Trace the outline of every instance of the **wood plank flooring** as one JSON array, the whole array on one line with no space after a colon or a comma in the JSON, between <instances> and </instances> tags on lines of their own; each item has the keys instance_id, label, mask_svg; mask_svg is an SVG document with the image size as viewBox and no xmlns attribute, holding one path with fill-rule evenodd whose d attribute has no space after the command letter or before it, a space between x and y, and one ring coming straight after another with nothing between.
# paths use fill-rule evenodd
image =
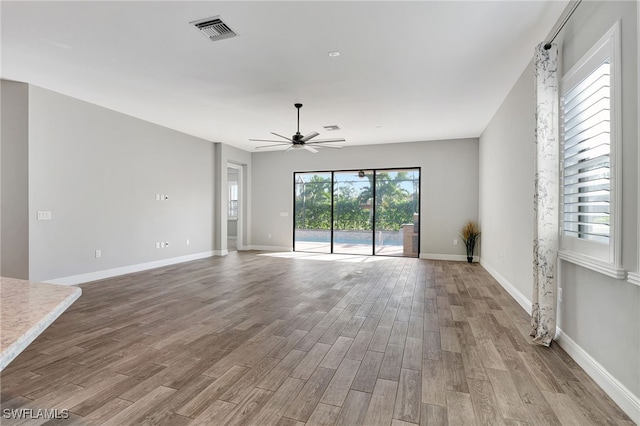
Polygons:
<instances>
[{"instance_id":1,"label":"wood plank flooring","mask_svg":"<svg viewBox=\"0 0 640 426\"><path fill-rule=\"evenodd\" d=\"M2 420L2 424L217 425L547 425L586 424L631 425L631 421L557 345L545 349L528 343L528 315L479 264L400 258L319 257L295 258L279 257L257 252L235 252L225 257L211 258L85 284L82 297L1 373L2 409L68 409L69 420Z\"/></svg>"}]
</instances>

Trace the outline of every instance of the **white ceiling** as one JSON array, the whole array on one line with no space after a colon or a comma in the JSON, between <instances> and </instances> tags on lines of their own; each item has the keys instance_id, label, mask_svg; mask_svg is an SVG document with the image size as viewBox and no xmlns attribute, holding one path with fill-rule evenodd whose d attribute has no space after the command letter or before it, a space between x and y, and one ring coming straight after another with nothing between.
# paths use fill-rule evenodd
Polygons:
<instances>
[{"instance_id":1,"label":"white ceiling","mask_svg":"<svg viewBox=\"0 0 640 426\"><path fill-rule=\"evenodd\" d=\"M96 2L2 2L2 78L27 82L202 138L251 150L258 144L247 141L251 138L271 138L270 131L290 136L295 132L296 120L295 101L305 104L301 111L301 132L319 131L322 137L345 137L350 145L447 139L479 136L533 55L534 46L544 40L563 11L567 1L464 1L250 2L186 1ZM212 43L188 22L218 15L240 36ZM340 131L326 132L321 126L339 124ZM330 51L340 51L340 57L328 57Z\"/></svg>"}]
</instances>

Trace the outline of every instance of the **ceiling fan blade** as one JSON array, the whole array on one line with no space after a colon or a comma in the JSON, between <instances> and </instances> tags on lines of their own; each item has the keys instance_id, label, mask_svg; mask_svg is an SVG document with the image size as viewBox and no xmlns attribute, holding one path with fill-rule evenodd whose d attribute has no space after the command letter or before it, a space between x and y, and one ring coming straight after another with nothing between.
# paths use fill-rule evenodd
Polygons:
<instances>
[{"instance_id":1,"label":"ceiling fan blade","mask_svg":"<svg viewBox=\"0 0 640 426\"><path fill-rule=\"evenodd\" d=\"M317 144L314 148L325 148L338 149L342 149L343 147L344 146L326 145Z\"/></svg>"},{"instance_id":2,"label":"ceiling fan blade","mask_svg":"<svg viewBox=\"0 0 640 426\"><path fill-rule=\"evenodd\" d=\"M271 132L271 134L272 134L279 137L289 141L292 142L293 142L293 140L284 136L281 135L274 132Z\"/></svg>"},{"instance_id":3,"label":"ceiling fan blade","mask_svg":"<svg viewBox=\"0 0 640 426\"><path fill-rule=\"evenodd\" d=\"M295 145L291 145L290 147L283 151L283 152L287 152L293 149L294 149Z\"/></svg>"},{"instance_id":4,"label":"ceiling fan blade","mask_svg":"<svg viewBox=\"0 0 640 426\"><path fill-rule=\"evenodd\" d=\"M327 139L317 140L310 142L307 143L309 144L330 143L340 142L344 142L347 140L338 138L336 139Z\"/></svg>"},{"instance_id":5,"label":"ceiling fan blade","mask_svg":"<svg viewBox=\"0 0 640 426\"><path fill-rule=\"evenodd\" d=\"M280 140L273 140L255 139L249 139L249 141L258 142L267 142L280 143L284 143Z\"/></svg>"},{"instance_id":6,"label":"ceiling fan blade","mask_svg":"<svg viewBox=\"0 0 640 426\"><path fill-rule=\"evenodd\" d=\"M306 142L311 139L319 135L320 134L314 131L304 136L304 137L300 139L300 142Z\"/></svg>"},{"instance_id":7,"label":"ceiling fan blade","mask_svg":"<svg viewBox=\"0 0 640 426\"><path fill-rule=\"evenodd\" d=\"M263 146L259 146L254 149L257 149L270 148L287 145L290 145L290 143L278 143L274 145Z\"/></svg>"},{"instance_id":8,"label":"ceiling fan blade","mask_svg":"<svg viewBox=\"0 0 640 426\"><path fill-rule=\"evenodd\" d=\"M302 145L304 149L305 149L313 153L317 153L318 151L318 150L312 147L306 145Z\"/></svg>"}]
</instances>

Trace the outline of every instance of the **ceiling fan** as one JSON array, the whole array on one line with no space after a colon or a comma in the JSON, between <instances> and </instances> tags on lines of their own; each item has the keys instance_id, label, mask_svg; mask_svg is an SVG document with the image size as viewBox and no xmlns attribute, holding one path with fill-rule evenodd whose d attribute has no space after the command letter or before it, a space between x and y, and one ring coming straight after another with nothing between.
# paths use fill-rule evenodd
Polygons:
<instances>
[{"instance_id":1,"label":"ceiling fan","mask_svg":"<svg viewBox=\"0 0 640 426\"><path fill-rule=\"evenodd\" d=\"M253 141L274 143L277 145L268 145L255 147L258 149L269 148L277 146L289 146L285 151L285 152L291 149L304 149L314 153L318 152L317 148L329 148L340 149L343 147L339 146L323 145L323 144L339 142L343 142L346 140L341 138L329 139L322 139L308 142L320 134L315 131L303 136L300 132L299 121L300 123L300 109L303 105L300 103L293 104L297 110L298 122L297 132L290 138L281 135L273 132L270 133L289 142L283 142L279 140L249 139L249 141Z\"/></svg>"}]
</instances>

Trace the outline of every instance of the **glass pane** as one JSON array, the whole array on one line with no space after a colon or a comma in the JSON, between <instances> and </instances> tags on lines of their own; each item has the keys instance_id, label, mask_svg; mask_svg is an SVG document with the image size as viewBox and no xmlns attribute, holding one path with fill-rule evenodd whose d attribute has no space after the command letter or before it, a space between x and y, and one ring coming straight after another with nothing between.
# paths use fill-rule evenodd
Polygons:
<instances>
[{"instance_id":1,"label":"glass pane","mask_svg":"<svg viewBox=\"0 0 640 426\"><path fill-rule=\"evenodd\" d=\"M376 171L375 250L375 254L397 256L418 257L419 233L419 169L401 169L401 170Z\"/></svg>"},{"instance_id":2,"label":"glass pane","mask_svg":"<svg viewBox=\"0 0 640 426\"><path fill-rule=\"evenodd\" d=\"M228 216L230 218L237 218L238 214L238 187L237 182L229 182L228 187L229 191L228 192L229 205Z\"/></svg>"},{"instance_id":3,"label":"glass pane","mask_svg":"<svg viewBox=\"0 0 640 426\"><path fill-rule=\"evenodd\" d=\"M369 171L338 172L334 173L334 238L333 253L371 255L373 251L373 172Z\"/></svg>"},{"instance_id":4,"label":"glass pane","mask_svg":"<svg viewBox=\"0 0 640 426\"><path fill-rule=\"evenodd\" d=\"M301 251L331 253L331 173L294 173L295 185L294 240L294 250Z\"/></svg>"}]
</instances>

